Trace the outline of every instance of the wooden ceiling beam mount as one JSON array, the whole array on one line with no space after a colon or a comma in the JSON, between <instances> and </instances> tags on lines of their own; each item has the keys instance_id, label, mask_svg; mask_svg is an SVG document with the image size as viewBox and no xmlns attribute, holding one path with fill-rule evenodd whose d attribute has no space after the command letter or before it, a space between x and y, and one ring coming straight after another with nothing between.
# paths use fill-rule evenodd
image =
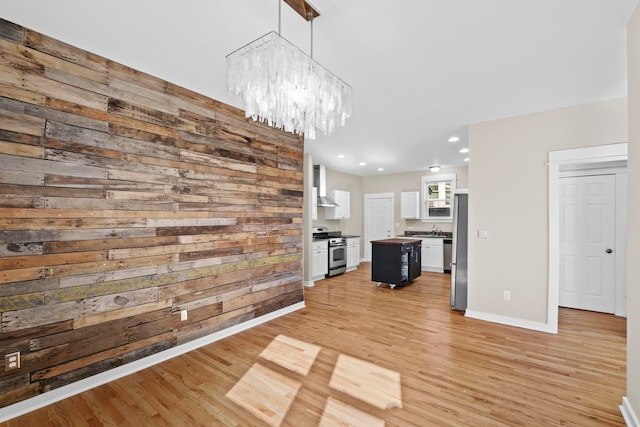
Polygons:
<instances>
[{"instance_id":1,"label":"wooden ceiling beam mount","mask_svg":"<svg viewBox=\"0 0 640 427\"><path fill-rule=\"evenodd\" d=\"M310 21L316 18L321 15L318 10L306 0L284 0L287 4L305 19L305 20Z\"/></svg>"}]
</instances>

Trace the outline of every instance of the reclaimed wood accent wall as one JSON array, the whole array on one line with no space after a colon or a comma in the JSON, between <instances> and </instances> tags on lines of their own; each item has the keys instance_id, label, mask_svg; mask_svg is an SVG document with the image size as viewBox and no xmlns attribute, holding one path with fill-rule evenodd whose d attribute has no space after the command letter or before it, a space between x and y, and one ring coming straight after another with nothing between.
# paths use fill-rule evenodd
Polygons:
<instances>
[{"instance_id":1,"label":"reclaimed wood accent wall","mask_svg":"<svg viewBox=\"0 0 640 427\"><path fill-rule=\"evenodd\" d=\"M2 368L0 378L0 406L6 406L302 301L303 139L246 119L240 110L20 26L0 19L0 356L20 350L22 367L7 372ZM180 311L188 309L188 320L181 321Z\"/></svg>"}]
</instances>

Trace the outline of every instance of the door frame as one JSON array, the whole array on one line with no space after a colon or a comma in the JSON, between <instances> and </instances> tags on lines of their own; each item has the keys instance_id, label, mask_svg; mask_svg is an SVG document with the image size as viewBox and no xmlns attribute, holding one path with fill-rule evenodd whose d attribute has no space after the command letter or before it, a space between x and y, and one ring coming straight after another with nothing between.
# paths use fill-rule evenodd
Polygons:
<instances>
[{"instance_id":1,"label":"door frame","mask_svg":"<svg viewBox=\"0 0 640 427\"><path fill-rule=\"evenodd\" d=\"M558 329L560 262L560 219L560 168L572 165L600 165L605 166L608 162L628 160L628 143L617 143L608 145L553 151L548 152L548 182L549 188L548 193L549 219L549 256L548 265L549 269L548 286L547 325L546 332L557 333ZM624 253L624 239L618 238L619 234L616 229L616 250L618 255ZM618 223L619 213L616 212L616 223ZM619 276L616 272L616 283ZM615 272L619 270L617 264ZM616 184L620 181L616 178Z\"/></svg>"},{"instance_id":2,"label":"door frame","mask_svg":"<svg viewBox=\"0 0 640 427\"><path fill-rule=\"evenodd\" d=\"M367 202L368 199L383 198L391 198L391 220L392 230L395 231L395 199L395 195L392 191L388 193L374 193L364 194L363 210L364 216L363 224L364 236L364 244L365 244L363 261L371 262L371 251L370 246L368 243L372 240L368 234L367 227L368 223Z\"/></svg>"}]
</instances>

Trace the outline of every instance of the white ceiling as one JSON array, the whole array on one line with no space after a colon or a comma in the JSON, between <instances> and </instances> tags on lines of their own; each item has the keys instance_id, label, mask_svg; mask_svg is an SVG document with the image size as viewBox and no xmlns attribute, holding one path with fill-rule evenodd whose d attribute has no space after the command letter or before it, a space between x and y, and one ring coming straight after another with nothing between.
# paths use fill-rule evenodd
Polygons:
<instances>
[{"instance_id":1,"label":"white ceiling","mask_svg":"<svg viewBox=\"0 0 640 427\"><path fill-rule=\"evenodd\" d=\"M626 25L639 0L312 0L321 15L314 23L314 59L353 86L353 116L332 135L304 142L315 163L322 163L332 169L356 175L384 174L425 169L428 165L461 166L465 156L457 151L467 145L467 125L474 123L626 95ZM226 90L226 54L278 27L278 0L4 0L0 17L234 105ZM282 2L282 35L307 52L310 48L310 25ZM458 143L446 142L452 134L462 138Z\"/></svg>"}]
</instances>

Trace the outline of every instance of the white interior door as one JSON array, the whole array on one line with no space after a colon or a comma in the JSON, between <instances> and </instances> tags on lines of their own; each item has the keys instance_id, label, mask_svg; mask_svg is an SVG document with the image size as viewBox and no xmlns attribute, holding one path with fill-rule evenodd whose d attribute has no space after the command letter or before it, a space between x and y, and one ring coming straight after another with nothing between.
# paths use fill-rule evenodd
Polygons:
<instances>
[{"instance_id":1,"label":"white interior door","mask_svg":"<svg viewBox=\"0 0 640 427\"><path fill-rule=\"evenodd\" d=\"M371 261L371 241L389 238L393 236L394 224L394 216L393 212L394 206L394 198L393 193L380 193L376 194L365 194L364 219L365 238L364 241L365 246L364 257L366 261Z\"/></svg>"},{"instance_id":2,"label":"white interior door","mask_svg":"<svg viewBox=\"0 0 640 427\"><path fill-rule=\"evenodd\" d=\"M560 285L559 306L609 313L615 313L615 267L616 263L615 242L615 221L616 191L614 174L567 177L560 179Z\"/></svg>"}]
</instances>

